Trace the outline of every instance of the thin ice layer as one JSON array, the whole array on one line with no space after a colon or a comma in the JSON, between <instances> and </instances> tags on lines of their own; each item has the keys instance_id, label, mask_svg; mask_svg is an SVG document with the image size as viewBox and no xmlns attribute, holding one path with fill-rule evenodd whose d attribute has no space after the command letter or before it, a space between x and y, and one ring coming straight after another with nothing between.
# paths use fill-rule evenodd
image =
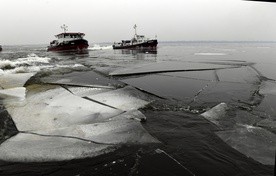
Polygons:
<instances>
[{"instance_id":1,"label":"thin ice layer","mask_svg":"<svg viewBox=\"0 0 276 176\"><path fill-rule=\"evenodd\" d=\"M276 135L262 128L253 126L247 124L254 124L260 120L257 116L249 115L241 112L237 112L237 115L232 117L226 115L228 107L225 103L221 103L216 106L202 114L201 115L222 129L224 131L217 132L216 134L229 145L240 152L247 156L251 157L255 160L264 164L272 165L274 161L274 155L276 143ZM225 121L225 118L228 118L228 120Z\"/></svg>"},{"instance_id":2,"label":"thin ice layer","mask_svg":"<svg viewBox=\"0 0 276 176\"><path fill-rule=\"evenodd\" d=\"M116 115L120 114L122 111L105 106L85 99L79 97L74 95L65 89L60 87L34 86L28 87L28 91L25 102L19 105L6 104L7 109L14 121L17 127L21 131L29 131L45 129L55 129L77 124L83 124L101 121L105 120Z\"/></svg>"},{"instance_id":3,"label":"thin ice layer","mask_svg":"<svg viewBox=\"0 0 276 176\"><path fill-rule=\"evenodd\" d=\"M171 77L172 79L175 78L187 78L199 80L215 81L219 81L218 80L216 73L216 70L209 70L207 71L194 71L182 72L166 73L160 73L160 75L167 76Z\"/></svg>"},{"instance_id":4,"label":"thin ice layer","mask_svg":"<svg viewBox=\"0 0 276 176\"><path fill-rule=\"evenodd\" d=\"M225 131L221 131L216 133L218 136L228 144L240 152L246 155L263 164L269 165L273 165L275 161L275 153L276 139L276 135L266 130L259 127L256 127L248 125L237 125L233 130Z\"/></svg>"},{"instance_id":5,"label":"thin ice layer","mask_svg":"<svg viewBox=\"0 0 276 176\"><path fill-rule=\"evenodd\" d=\"M260 82L258 73L256 71L249 67L243 67L239 68L223 69L217 71L217 76L218 74L219 81L226 82L242 83L255 84L259 83Z\"/></svg>"},{"instance_id":6,"label":"thin ice layer","mask_svg":"<svg viewBox=\"0 0 276 176\"><path fill-rule=\"evenodd\" d=\"M200 80L191 79L176 77L172 78L167 76L154 74L155 75L149 75L141 77L135 78L126 79L122 80L124 82L132 86L159 96L159 97L182 100L189 102L191 102L196 95L209 84L211 83L210 81Z\"/></svg>"},{"instance_id":7,"label":"thin ice layer","mask_svg":"<svg viewBox=\"0 0 276 176\"><path fill-rule=\"evenodd\" d=\"M207 105L211 103L219 104L220 102L224 102L228 104L236 103L241 102L247 102L248 104L256 98L257 98L254 94L254 92L258 90L258 85L248 84L243 83L243 84L239 83L229 82L212 82L214 83L210 84L199 94L195 100L196 101L191 104L193 106L198 106Z\"/></svg>"},{"instance_id":8,"label":"thin ice layer","mask_svg":"<svg viewBox=\"0 0 276 176\"><path fill-rule=\"evenodd\" d=\"M257 63L254 65L254 69L255 67L262 75L263 76L269 79L276 80L276 78L275 65L273 64L261 63Z\"/></svg>"},{"instance_id":9,"label":"thin ice layer","mask_svg":"<svg viewBox=\"0 0 276 176\"><path fill-rule=\"evenodd\" d=\"M276 82L274 81L263 81L261 86L260 89L259 93L265 95L269 94L270 95L276 95Z\"/></svg>"},{"instance_id":10,"label":"thin ice layer","mask_svg":"<svg viewBox=\"0 0 276 176\"><path fill-rule=\"evenodd\" d=\"M123 88L94 95L87 97L89 98L108 105L124 111L132 110L141 108L148 104L149 102L145 100L143 100L143 98L146 99L145 95L143 93L132 87L128 86L128 87Z\"/></svg>"},{"instance_id":11,"label":"thin ice layer","mask_svg":"<svg viewBox=\"0 0 276 176\"><path fill-rule=\"evenodd\" d=\"M115 76L134 75L144 74L155 73L173 72L186 71L193 71L208 70L212 70L226 68L233 68L233 66L229 65L210 64L202 63L182 62L161 62L157 63L143 65L140 65L129 68L127 68L116 70L108 74L111 76Z\"/></svg>"},{"instance_id":12,"label":"thin ice layer","mask_svg":"<svg viewBox=\"0 0 276 176\"><path fill-rule=\"evenodd\" d=\"M67 74L61 75L53 75L48 77L42 78L42 82L47 83L65 85L86 86L91 87L114 88L113 84L114 85L123 85L121 82L104 77L101 75L93 71L90 71L86 72L75 72Z\"/></svg>"}]
</instances>

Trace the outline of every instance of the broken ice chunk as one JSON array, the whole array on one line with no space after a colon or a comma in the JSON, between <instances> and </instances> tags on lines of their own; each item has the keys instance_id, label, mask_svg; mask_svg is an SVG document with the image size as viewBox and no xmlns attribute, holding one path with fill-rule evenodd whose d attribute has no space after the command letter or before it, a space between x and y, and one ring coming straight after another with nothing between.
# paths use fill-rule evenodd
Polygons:
<instances>
[{"instance_id":1,"label":"broken ice chunk","mask_svg":"<svg viewBox=\"0 0 276 176\"><path fill-rule=\"evenodd\" d=\"M219 125L219 121L218 120L223 117L224 117L228 108L227 104L225 103L221 103L219 104L207 111L201 114L202 116L213 123L217 125Z\"/></svg>"},{"instance_id":2,"label":"broken ice chunk","mask_svg":"<svg viewBox=\"0 0 276 176\"><path fill-rule=\"evenodd\" d=\"M26 82L35 74L33 73L20 73L16 74L5 74L0 76L0 86L5 89L17 87L23 87Z\"/></svg>"}]
</instances>

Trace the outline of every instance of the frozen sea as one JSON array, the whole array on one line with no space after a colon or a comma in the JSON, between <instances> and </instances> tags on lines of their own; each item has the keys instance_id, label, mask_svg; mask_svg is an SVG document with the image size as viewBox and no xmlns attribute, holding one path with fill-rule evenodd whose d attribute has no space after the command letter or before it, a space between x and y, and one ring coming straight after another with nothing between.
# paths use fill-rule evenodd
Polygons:
<instances>
[{"instance_id":1,"label":"frozen sea","mask_svg":"<svg viewBox=\"0 0 276 176\"><path fill-rule=\"evenodd\" d=\"M276 143L276 43L270 42L160 42L156 50L113 50L110 43L91 44L86 53L55 53L46 51L46 45L18 46L3 46L0 58L0 175L106 175L160 175L233 176L246 175L267 176L274 175Z\"/></svg>"}]
</instances>

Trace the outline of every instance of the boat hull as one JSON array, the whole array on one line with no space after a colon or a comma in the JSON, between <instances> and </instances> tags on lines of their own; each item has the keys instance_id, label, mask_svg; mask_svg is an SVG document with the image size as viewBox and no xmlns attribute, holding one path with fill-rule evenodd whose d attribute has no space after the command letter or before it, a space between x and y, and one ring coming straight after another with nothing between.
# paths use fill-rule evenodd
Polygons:
<instances>
[{"instance_id":1,"label":"boat hull","mask_svg":"<svg viewBox=\"0 0 276 176\"><path fill-rule=\"evenodd\" d=\"M66 42L66 43L64 42L54 46L48 46L47 52L48 51L57 51L55 52L62 51L60 52L65 51L80 51L87 50L87 49L89 45L88 46L88 41L83 39L79 39L81 40L75 40Z\"/></svg>"},{"instance_id":2,"label":"boat hull","mask_svg":"<svg viewBox=\"0 0 276 176\"><path fill-rule=\"evenodd\" d=\"M113 45L113 49L142 49L151 48L155 48L157 47L158 41L156 40L148 40L148 41L141 43L136 44L124 45Z\"/></svg>"}]
</instances>

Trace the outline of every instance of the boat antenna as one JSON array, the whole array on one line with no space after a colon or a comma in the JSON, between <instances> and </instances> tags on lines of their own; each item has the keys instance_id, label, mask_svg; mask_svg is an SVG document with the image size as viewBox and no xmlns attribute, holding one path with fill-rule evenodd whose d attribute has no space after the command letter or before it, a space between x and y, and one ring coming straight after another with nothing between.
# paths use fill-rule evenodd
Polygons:
<instances>
[{"instance_id":1,"label":"boat antenna","mask_svg":"<svg viewBox=\"0 0 276 176\"><path fill-rule=\"evenodd\" d=\"M137 29L136 31L137 25L135 24L133 28L135 29L135 37L137 34Z\"/></svg>"},{"instance_id":2,"label":"boat antenna","mask_svg":"<svg viewBox=\"0 0 276 176\"><path fill-rule=\"evenodd\" d=\"M64 23L61 27L64 31L65 34L66 32L67 30L68 32L68 25L67 27Z\"/></svg>"}]
</instances>

